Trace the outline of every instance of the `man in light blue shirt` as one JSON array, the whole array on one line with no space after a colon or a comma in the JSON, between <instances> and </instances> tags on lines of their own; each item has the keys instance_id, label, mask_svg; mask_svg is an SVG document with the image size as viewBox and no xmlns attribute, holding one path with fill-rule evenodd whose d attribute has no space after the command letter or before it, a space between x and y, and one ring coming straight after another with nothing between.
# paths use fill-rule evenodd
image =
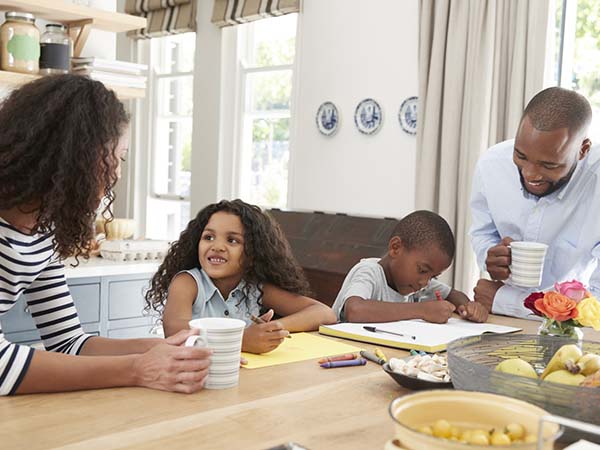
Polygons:
<instances>
[{"instance_id":1,"label":"man in light blue shirt","mask_svg":"<svg viewBox=\"0 0 600 450\"><path fill-rule=\"evenodd\" d=\"M494 281L480 279L474 290L475 300L485 305L493 313L532 319L530 311L523 306L523 301L530 292L549 289L556 282L577 279L586 285L594 295L600 294L600 193L600 147L592 148L587 134L592 114L590 105L584 97L570 90L554 87L539 92L528 104L523 114L515 140L502 142L489 149L479 160L475 171L471 200L472 224L470 231L471 242L481 270L487 270ZM548 244L541 286L534 289L522 288L512 285L509 280L510 250L508 246L512 240L536 241Z\"/></svg>"}]
</instances>

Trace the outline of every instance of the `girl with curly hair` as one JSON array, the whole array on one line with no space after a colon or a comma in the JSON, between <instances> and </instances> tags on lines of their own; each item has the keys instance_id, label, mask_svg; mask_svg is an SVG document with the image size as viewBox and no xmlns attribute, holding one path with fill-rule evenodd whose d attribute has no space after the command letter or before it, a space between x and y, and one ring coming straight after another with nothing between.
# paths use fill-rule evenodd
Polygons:
<instances>
[{"instance_id":1,"label":"girl with curly hair","mask_svg":"<svg viewBox=\"0 0 600 450\"><path fill-rule=\"evenodd\" d=\"M305 331L317 329L320 324L336 323L335 315L329 307L309 297L309 287L302 271L292 255L287 241L275 220L258 207L237 199L208 205L197 214L173 245L152 280L151 288L146 294L146 307L162 314L164 331L167 336L187 328L191 318L210 317L231 317L244 320L248 325L243 335L242 350L253 353L264 353L275 349L291 331ZM251 321L251 315L258 316L262 313L263 324L256 324ZM282 319L271 320L275 313Z\"/></svg>"},{"instance_id":2,"label":"girl with curly hair","mask_svg":"<svg viewBox=\"0 0 600 450\"><path fill-rule=\"evenodd\" d=\"M83 332L66 280L62 260L67 256L88 257L96 212L102 198L106 198L105 213L110 216L109 206L113 199L112 189L118 179L127 148L129 118L117 97L100 82L76 75L59 75L41 78L14 91L0 103L0 317L9 311L20 297L24 297L47 351L37 351L30 347L8 343L0 329L0 395L126 386L142 386L169 391L194 392L202 388L209 364L210 350L179 347L192 332L183 332L168 339L137 339L119 340L90 335Z\"/></svg>"}]
</instances>

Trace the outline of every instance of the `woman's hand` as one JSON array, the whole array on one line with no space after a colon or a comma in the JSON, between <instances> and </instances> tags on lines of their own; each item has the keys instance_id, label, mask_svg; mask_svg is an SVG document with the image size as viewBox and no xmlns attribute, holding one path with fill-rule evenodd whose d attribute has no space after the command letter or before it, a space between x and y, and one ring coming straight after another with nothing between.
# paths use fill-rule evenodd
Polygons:
<instances>
[{"instance_id":1,"label":"woman's hand","mask_svg":"<svg viewBox=\"0 0 600 450\"><path fill-rule=\"evenodd\" d=\"M194 393L203 388L208 371L212 350L207 348L189 347L182 346L190 335L197 334L197 330L184 330L164 340L164 342L155 346L146 352L137 356L134 362L133 369L135 375L136 385L161 390L188 393Z\"/></svg>"}]
</instances>

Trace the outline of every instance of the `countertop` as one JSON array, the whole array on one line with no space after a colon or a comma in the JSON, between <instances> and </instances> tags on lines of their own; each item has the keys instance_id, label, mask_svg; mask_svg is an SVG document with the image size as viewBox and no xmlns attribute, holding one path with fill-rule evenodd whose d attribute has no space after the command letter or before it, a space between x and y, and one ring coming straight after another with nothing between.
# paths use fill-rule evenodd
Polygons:
<instances>
[{"instance_id":1,"label":"countertop","mask_svg":"<svg viewBox=\"0 0 600 450\"><path fill-rule=\"evenodd\" d=\"M114 261L99 257L92 257L88 260L80 258L78 267L71 267L75 262L75 258L68 258L64 262L67 279L105 276L126 275L135 275L149 273L155 273L162 261L157 259L151 260Z\"/></svg>"}]
</instances>

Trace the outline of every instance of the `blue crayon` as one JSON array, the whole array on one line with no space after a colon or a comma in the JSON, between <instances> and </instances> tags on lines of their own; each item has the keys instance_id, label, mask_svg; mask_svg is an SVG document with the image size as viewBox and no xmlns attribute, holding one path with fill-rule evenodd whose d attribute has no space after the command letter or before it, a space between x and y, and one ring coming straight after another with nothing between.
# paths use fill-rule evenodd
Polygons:
<instances>
[{"instance_id":1,"label":"blue crayon","mask_svg":"<svg viewBox=\"0 0 600 450\"><path fill-rule=\"evenodd\" d=\"M356 358L358 359L351 360L333 361L320 364L321 368L333 368L350 366L354 366L365 365L367 361L366 359L362 358Z\"/></svg>"}]
</instances>

